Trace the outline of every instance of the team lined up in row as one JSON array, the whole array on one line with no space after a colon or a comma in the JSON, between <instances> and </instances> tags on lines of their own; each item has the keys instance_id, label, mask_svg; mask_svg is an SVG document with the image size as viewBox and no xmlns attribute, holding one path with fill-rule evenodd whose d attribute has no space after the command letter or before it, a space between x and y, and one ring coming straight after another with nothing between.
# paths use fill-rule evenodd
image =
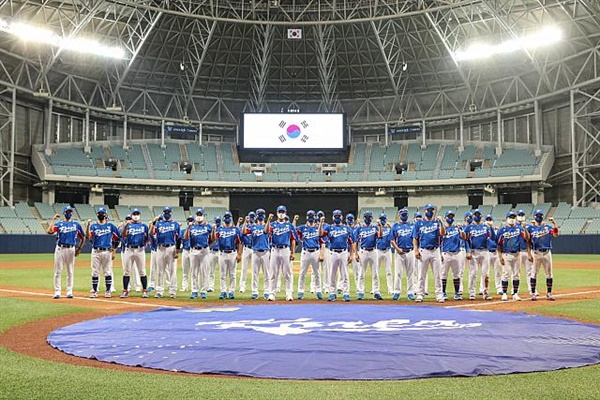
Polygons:
<instances>
[{"instance_id":1,"label":"team lined up in row","mask_svg":"<svg viewBox=\"0 0 600 400\"><path fill-rule=\"evenodd\" d=\"M508 212L505 227L495 228L490 214L484 219L479 209L467 214L464 224L455 224L453 211L446 212L445 219L435 216L435 207L429 204L424 207L424 218L417 212L413 221L409 221L407 209L399 210L399 222L390 225L385 214L381 214L375 225L371 211L363 214L363 223L357 224L352 214L346 215L345 222L340 210L334 210L332 224L326 224L323 212L308 211L306 224L296 226L297 216L290 223L285 206L278 207L276 221L262 209L250 213L235 226L230 211L211 223L206 220L202 208L189 218L184 229L172 220L170 207L164 207L163 214L147 225L142 222L139 210L135 209L120 228L107 221L107 211L102 208L98 209L98 222L88 221L85 234L79 223L71 220L72 208L64 207L64 222L56 215L47 232L57 234L57 246L55 252L55 299L61 296L61 273L64 264L67 269L67 297L72 297L74 257L79 254L86 237L92 242L92 289L90 297L97 297L100 272L104 272L107 298L111 296L113 251L120 244L123 248L123 297L128 297L132 272L142 287L142 297L146 297L156 284L156 297L162 297L167 287L171 298L177 294L177 258L181 246L183 255L183 291L191 289L191 298L207 298L207 293L214 290L214 274L217 262L220 269L220 299L233 298L236 287L236 265L242 260L240 290L244 291L248 266L252 265L252 299L258 299L259 274L263 273L265 299L274 300L279 289L280 275L284 276L286 299L293 300L293 284L292 263L297 242L302 246L297 298L302 300L308 266L312 269L311 292L315 292L318 299L323 299L322 292L329 293L328 300L335 301L339 292L346 302L350 300L348 265L353 267L358 300L365 299L365 275L370 266L372 273L372 291L374 298L380 300L379 266L385 266L388 290L396 301L400 298L403 275L406 275L407 298L421 302L426 294L427 271L430 264L434 275L436 301L443 302L447 299L446 289L448 274L452 270L455 300L462 300L462 276L465 267L469 267L469 298L475 300L477 269L481 277L480 291L484 299L489 299L489 268L494 269L497 292L507 301L508 281L512 277L513 299L518 300L520 265L525 264L532 301L537 299L536 280L540 266L545 267L548 299L552 300L552 263L551 254L552 236L558 235L558 228L544 223L543 212L534 211L534 221L526 226L524 212ZM151 249L150 284L145 273L145 247L149 240ZM392 252L395 252L395 271L392 275Z\"/></svg>"}]
</instances>

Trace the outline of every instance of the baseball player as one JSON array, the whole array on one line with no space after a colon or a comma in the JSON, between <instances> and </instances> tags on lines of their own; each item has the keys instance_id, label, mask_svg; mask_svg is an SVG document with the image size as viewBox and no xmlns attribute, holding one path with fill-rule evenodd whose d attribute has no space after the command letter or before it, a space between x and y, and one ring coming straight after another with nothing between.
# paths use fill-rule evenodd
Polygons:
<instances>
[{"instance_id":1,"label":"baseball player","mask_svg":"<svg viewBox=\"0 0 600 400\"><path fill-rule=\"evenodd\" d=\"M331 261L330 245L329 240L327 236L322 237L325 247L324 258L320 263L320 267L321 273L320 272L321 281L325 293L329 293L329 281ZM317 213L317 222L320 222L322 218L325 218L325 213L320 210ZM314 273L311 277L311 292L313 292L312 288L314 288ZM323 227L327 226L326 222Z\"/></svg>"},{"instance_id":2,"label":"baseball player","mask_svg":"<svg viewBox=\"0 0 600 400\"><path fill-rule=\"evenodd\" d=\"M520 225L516 223L516 213L510 210L506 215L506 226L502 227L498 232L497 242L498 246L497 249L499 261L503 267L502 286L502 301L507 301L508 280L512 274L513 294L512 299L519 302L521 299L518 294L520 278L520 270L519 255L521 246L520 239L525 237L527 245L529 257L531 257L529 246L527 231Z\"/></svg>"},{"instance_id":3,"label":"baseball player","mask_svg":"<svg viewBox=\"0 0 600 400\"><path fill-rule=\"evenodd\" d=\"M140 278L142 289L142 298L148 298L147 285L147 278L145 268L146 257L145 256L145 245L149 235L149 227L141 221L141 212L137 209L132 209L131 220L126 222L122 229L122 237L125 248L122 255L124 260L123 271L123 292L120 298L127 298L129 294L130 279L132 268L137 271Z\"/></svg>"},{"instance_id":4,"label":"baseball player","mask_svg":"<svg viewBox=\"0 0 600 400\"><path fill-rule=\"evenodd\" d=\"M471 247L469 265L469 300L476 300L476 285L477 271L480 266L481 270L481 275L485 281L483 293L484 300L490 300L493 298L488 294L489 282L488 274L489 264L488 238L494 239L493 232L488 225L484 223L481 211L478 209L472 210L473 218L473 223L465 227L465 233Z\"/></svg>"},{"instance_id":5,"label":"baseball player","mask_svg":"<svg viewBox=\"0 0 600 400\"><path fill-rule=\"evenodd\" d=\"M119 239L119 233L117 227L113 224L107 221L107 210L102 207L97 210L97 222L88 221L86 228L86 235L92 244L91 264L92 274L92 289L90 293L90 298L98 298L99 275L101 271L104 273L106 289L105 295L106 299L111 297L112 278L112 265L115 257L114 252L116 247L115 242L118 244Z\"/></svg>"},{"instance_id":6,"label":"baseball player","mask_svg":"<svg viewBox=\"0 0 600 400\"><path fill-rule=\"evenodd\" d=\"M439 248L441 240L445 235L445 229L443 221L439 217L435 219L435 205L428 204L424 207L425 217L419 221L415 223L413 234L413 243L415 250L415 256L419 272L419 280L417 290L416 302L422 302L426 289L426 276L429 265L431 265L434 277L436 300L441 303L445 301L443 295L440 275L441 271L441 256Z\"/></svg>"},{"instance_id":7,"label":"baseball player","mask_svg":"<svg viewBox=\"0 0 600 400\"><path fill-rule=\"evenodd\" d=\"M359 275L357 287L357 300L364 300L365 292L365 277L369 266L371 267L372 275L372 286L374 295L374 299L379 300L383 299L380 293L379 280L379 274L378 261L376 249L376 243L380 233L378 226L372 224L372 220L373 216L371 211L364 211L363 216L364 224L356 228L353 233L353 251L355 260L359 263Z\"/></svg>"},{"instance_id":8,"label":"baseball player","mask_svg":"<svg viewBox=\"0 0 600 400\"><path fill-rule=\"evenodd\" d=\"M188 226L195 223L195 217L191 214L186 220L186 225L181 228L179 235L181 247L182 274L182 291L187 291L190 285L189 285L191 270L189 258L190 252L190 246L189 237L187 240L184 238L184 234Z\"/></svg>"},{"instance_id":9,"label":"baseball player","mask_svg":"<svg viewBox=\"0 0 600 400\"><path fill-rule=\"evenodd\" d=\"M279 280L280 267L284 276L286 295L286 301L293 301L293 277L291 263L295 257L295 249L296 243L293 231L295 230L293 226L290 222L285 222L285 217L288 209L285 206L281 205L277 207L277 221L270 222L272 215L269 216L268 231L270 234L272 242L272 247L270 259L270 270L269 275L270 281L268 301L275 301L276 284Z\"/></svg>"},{"instance_id":10,"label":"baseball player","mask_svg":"<svg viewBox=\"0 0 600 400\"><path fill-rule=\"evenodd\" d=\"M240 224L240 228L242 233L242 239L243 247L241 271L240 277L239 290L242 294L246 289L246 282L248 270L251 263L253 253L252 248L253 239L251 232L247 233L245 229L244 230ZM256 214L254 211L250 211L246 217L245 222L246 228L250 227L250 226L256 222Z\"/></svg>"},{"instance_id":11,"label":"baseball player","mask_svg":"<svg viewBox=\"0 0 600 400\"><path fill-rule=\"evenodd\" d=\"M218 263L219 259L219 244L218 240L213 240L210 246L210 252L208 258L208 292L213 292L215 285L215 275L216 267ZM214 217L213 222L214 222L213 227L220 227L222 222L221 218L221 216Z\"/></svg>"},{"instance_id":12,"label":"baseball player","mask_svg":"<svg viewBox=\"0 0 600 400\"><path fill-rule=\"evenodd\" d=\"M469 241L465 239L461 239L460 244L460 269L459 273L460 283L460 294L462 297L463 289L463 276L467 265L470 261L471 257L471 249ZM463 231L468 226L473 223L473 214L469 211L465 213L463 220L464 222L463 227Z\"/></svg>"},{"instance_id":13,"label":"baseball player","mask_svg":"<svg viewBox=\"0 0 600 400\"><path fill-rule=\"evenodd\" d=\"M414 249L412 235L414 223L408 221L408 210L404 208L398 211L400 221L394 224L392 228L392 236L391 243L395 250L395 255L394 259L395 271L393 294L392 300L399 300L401 294L402 284L402 276L405 272L407 283L407 298L414 302L416 289L414 275L414 268L415 262L413 250Z\"/></svg>"},{"instance_id":14,"label":"baseball player","mask_svg":"<svg viewBox=\"0 0 600 400\"><path fill-rule=\"evenodd\" d=\"M544 224L544 215L542 210L534 210L534 223L527 227L530 237L530 241L533 252L533 267L530 279L531 289L532 293L531 300L536 302L538 295L536 290L537 280L537 275L540 269L543 265L546 276L547 295L546 296L547 300L554 301L554 297L552 293L553 282L552 257L551 251L552 247L552 238L559 236L559 229L554 219L548 218L552 225Z\"/></svg>"},{"instance_id":15,"label":"baseball player","mask_svg":"<svg viewBox=\"0 0 600 400\"><path fill-rule=\"evenodd\" d=\"M239 228L233 224L232 212L228 211L223 214L222 225L218 227L214 226L213 229L212 240L217 240L219 244L220 290L220 294L219 299L234 299L236 287L236 265L241 259L242 250L241 233ZM229 285L227 285L227 279L229 279Z\"/></svg>"},{"instance_id":16,"label":"baseball player","mask_svg":"<svg viewBox=\"0 0 600 400\"><path fill-rule=\"evenodd\" d=\"M128 222L133 221L133 218L131 214L128 214L125 219L124 223L118 227L120 238L119 246L117 250L120 250L121 256L122 269L125 270L125 264L127 260L127 255L126 251L127 247L126 238L123 237L123 230L125 226ZM133 281L133 287L137 293L138 292L141 291L141 279L137 270L137 268L131 268L131 277L129 285L126 289L131 292L132 288L132 284L131 281Z\"/></svg>"},{"instance_id":17,"label":"baseball player","mask_svg":"<svg viewBox=\"0 0 600 400\"><path fill-rule=\"evenodd\" d=\"M350 213L346 215L346 225L351 229L352 237L353 239L354 237L354 233L356 229L359 225L356 223L354 214ZM355 286L356 288L358 285L359 269L360 265L353 256L351 262L352 267Z\"/></svg>"},{"instance_id":18,"label":"baseball player","mask_svg":"<svg viewBox=\"0 0 600 400\"><path fill-rule=\"evenodd\" d=\"M391 242L391 225L387 223L387 216L384 212L379 215L379 234L376 242L377 256L377 265L379 270L383 264L385 269L388 294L392 294L393 288L392 261Z\"/></svg>"},{"instance_id":19,"label":"baseball player","mask_svg":"<svg viewBox=\"0 0 600 400\"><path fill-rule=\"evenodd\" d=\"M189 241L190 251L189 256L189 260L191 272L191 292L190 299L197 299L199 288L201 299L207 299L208 281L208 265L207 261L209 253L209 246L213 227L206 222L204 209L200 208L196 210L193 223L188 223L182 239Z\"/></svg>"},{"instance_id":20,"label":"baseball player","mask_svg":"<svg viewBox=\"0 0 600 400\"><path fill-rule=\"evenodd\" d=\"M302 300L304 296L304 289L306 275L309 265L315 277L315 286L317 289L316 295L317 299L322 300L322 296L319 269L319 262L323 260L324 256L324 244L321 243L318 232L318 226L316 222L316 214L314 210L308 210L306 216L306 223L300 226L296 229L298 238L302 245L302 249L300 263L301 266L298 284L298 300Z\"/></svg>"},{"instance_id":21,"label":"baseball player","mask_svg":"<svg viewBox=\"0 0 600 400\"><path fill-rule=\"evenodd\" d=\"M156 234L157 246L156 258L158 270L156 291L155 298L162 298L164 294L164 284L167 278L169 282L168 287L170 298L175 298L177 291L177 258L178 260L177 244L179 240L180 226L176 221L172 220L172 207L165 206L163 209L163 221L156 217L150 228L150 235Z\"/></svg>"},{"instance_id":22,"label":"baseball player","mask_svg":"<svg viewBox=\"0 0 600 400\"><path fill-rule=\"evenodd\" d=\"M521 267L524 267L525 271L528 291L531 296L533 293L531 289L530 279L532 275L533 265L533 261L529 259L528 253L529 255L530 250L528 250L525 238L521 237L519 242L520 244L519 260ZM528 225L526 221L526 213L522 210L518 210L517 213L517 219L516 217L517 224L527 231Z\"/></svg>"},{"instance_id":23,"label":"baseball player","mask_svg":"<svg viewBox=\"0 0 600 400\"><path fill-rule=\"evenodd\" d=\"M68 205L63 208L64 221L59 221L60 216L56 214L51 221L47 231L48 234L56 234L56 245L54 255L54 299L59 299L61 295L61 286L62 280L61 278L63 267L66 267L67 275L67 287L66 298L73 298L74 265L75 259L80 253L85 241L85 235L81 226L77 221L72 221L72 217L74 209ZM76 242L79 238L79 244Z\"/></svg>"},{"instance_id":24,"label":"baseball player","mask_svg":"<svg viewBox=\"0 0 600 400\"><path fill-rule=\"evenodd\" d=\"M350 302L348 271L348 264L352 257L353 242L351 229L342 224L342 210L333 210L333 224L327 225L324 223L325 217L321 218L319 226L319 236L323 237L327 236L330 242L331 262L329 286L330 293L328 301L336 301L337 297L335 288L337 280L336 278L339 270L341 276L343 296L344 301Z\"/></svg>"},{"instance_id":25,"label":"baseball player","mask_svg":"<svg viewBox=\"0 0 600 400\"><path fill-rule=\"evenodd\" d=\"M492 236L488 238L489 265L488 274L489 279L489 270L493 268L495 280L495 288L498 295L503 295L501 280L502 282L502 268L499 262L497 251L497 244L496 240L498 231L498 228L493 225L494 223L493 216L489 214L486 217L486 223L490 228L494 232Z\"/></svg>"},{"instance_id":26,"label":"baseball player","mask_svg":"<svg viewBox=\"0 0 600 400\"><path fill-rule=\"evenodd\" d=\"M263 274L263 297L268 300L270 280L269 276L270 262L270 247L268 229L269 219L265 222L267 212L263 209L256 209L256 222L250 225L246 225L243 229L245 234L250 234L252 239L252 251L253 251L251 263L252 267L252 273L251 288L252 292L251 299L255 300L259 298L258 290L261 269Z\"/></svg>"},{"instance_id":27,"label":"baseball player","mask_svg":"<svg viewBox=\"0 0 600 400\"><path fill-rule=\"evenodd\" d=\"M149 281L148 292L151 292L155 290L156 285L155 285L158 274L157 255L156 257L157 251L157 247L158 247L156 238L156 234L152 234L154 235L149 235L150 241L150 247L151 251L150 260L150 268ZM164 220L161 214L158 220ZM150 227L154 221L150 221L149 225Z\"/></svg>"},{"instance_id":28,"label":"baseball player","mask_svg":"<svg viewBox=\"0 0 600 400\"><path fill-rule=\"evenodd\" d=\"M455 292L454 296L454 300L462 300L462 296L460 293L460 266L461 262L460 247L460 241L466 239L466 235L463 231L461 227L454 224L455 213L452 211L447 211L445 214L445 220L446 224L445 229L446 232L442 240L442 269L441 274L442 286L444 301L448 298L446 292L448 273L452 268L453 284Z\"/></svg>"}]
</instances>

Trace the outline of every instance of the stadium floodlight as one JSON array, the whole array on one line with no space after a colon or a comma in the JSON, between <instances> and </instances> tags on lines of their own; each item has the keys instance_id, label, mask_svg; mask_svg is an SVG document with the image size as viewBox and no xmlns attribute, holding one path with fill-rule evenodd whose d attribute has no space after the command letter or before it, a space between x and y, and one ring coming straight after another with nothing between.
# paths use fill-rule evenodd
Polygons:
<instances>
[{"instance_id":1,"label":"stadium floodlight","mask_svg":"<svg viewBox=\"0 0 600 400\"><path fill-rule=\"evenodd\" d=\"M47 44L62 49L75 51L83 53L93 54L111 58L123 59L127 56L125 51L122 47L104 45L94 40L83 38L70 38L59 36L50 30L21 22L11 22L0 19L0 31L8 33L15 36L24 41Z\"/></svg>"},{"instance_id":2,"label":"stadium floodlight","mask_svg":"<svg viewBox=\"0 0 600 400\"><path fill-rule=\"evenodd\" d=\"M480 43L473 44L465 50L457 50L453 55L454 60L458 61L462 61L487 58L493 55L510 53L522 49L533 49L539 47L546 46L557 42L561 40L563 36L562 31L554 27L546 27L538 32L518 38L505 41L495 45Z\"/></svg>"}]
</instances>

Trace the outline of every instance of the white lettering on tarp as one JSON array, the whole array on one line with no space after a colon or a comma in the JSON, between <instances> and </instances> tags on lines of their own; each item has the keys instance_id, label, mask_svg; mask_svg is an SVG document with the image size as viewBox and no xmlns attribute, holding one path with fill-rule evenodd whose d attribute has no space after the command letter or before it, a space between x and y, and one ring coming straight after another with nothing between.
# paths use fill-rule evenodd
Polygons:
<instances>
[{"instance_id":1,"label":"white lettering on tarp","mask_svg":"<svg viewBox=\"0 0 600 400\"><path fill-rule=\"evenodd\" d=\"M413 331L462 329L481 327L482 323L459 323L455 320L424 320L412 322L408 319L394 319L378 321L371 324L366 324L362 321L335 321L329 322L312 320L312 318L300 318L284 320L271 319L259 320L215 321L198 322L195 326L209 326L216 330L239 329L246 329L280 336L306 334L313 332L347 332L352 333Z\"/></svg>"}]
</instances>

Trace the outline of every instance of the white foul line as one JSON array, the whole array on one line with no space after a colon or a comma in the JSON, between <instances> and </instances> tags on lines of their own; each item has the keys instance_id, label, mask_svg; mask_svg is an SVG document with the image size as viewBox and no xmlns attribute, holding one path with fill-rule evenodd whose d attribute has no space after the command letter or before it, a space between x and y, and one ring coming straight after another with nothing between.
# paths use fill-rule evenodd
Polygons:
<instances>
[{"instance_id":1,"label":"white foul line","mask_svg":"<svg viewBox=\"0 0 600 400\"><path fill-rule=\"evenodd\" d=\"M444 308L458 308L479 307L491 305L504 304L514 302L519 302L512 299L508 301L498 301L479 303L468 304L464 304L453 306L447 306ZM591 291L581 292L569 293L559 294L555 294L554 297L566 297L579 295L595 293L599 293L600 290L593 290ZM521 301L530 301L530 298L526 298ZM540 298L543 299L543 297Z\"/></svg>"},{"instance_id":2,"label":"white foul line","mask_svg":"<svg viewBox=\"0 0 600 400\"><path fill-rule=\"evenodd\" d=\"M149 307L154 308L163 307L179 309L184 307L170 305L160 304L154 304L135 302L130 302L119 300L112 300L100 298L93 299L86 297L74 296L73 299L84 300L94 302L104 302L112 304L122 304L132 306ZM52 294L33 292L23 291L18 290L0 289L0 292L5 292L9 293L30 295L46 297L53 297ZM61 296L61 299L66 298Z\"/></svg>"}]
</instances>

